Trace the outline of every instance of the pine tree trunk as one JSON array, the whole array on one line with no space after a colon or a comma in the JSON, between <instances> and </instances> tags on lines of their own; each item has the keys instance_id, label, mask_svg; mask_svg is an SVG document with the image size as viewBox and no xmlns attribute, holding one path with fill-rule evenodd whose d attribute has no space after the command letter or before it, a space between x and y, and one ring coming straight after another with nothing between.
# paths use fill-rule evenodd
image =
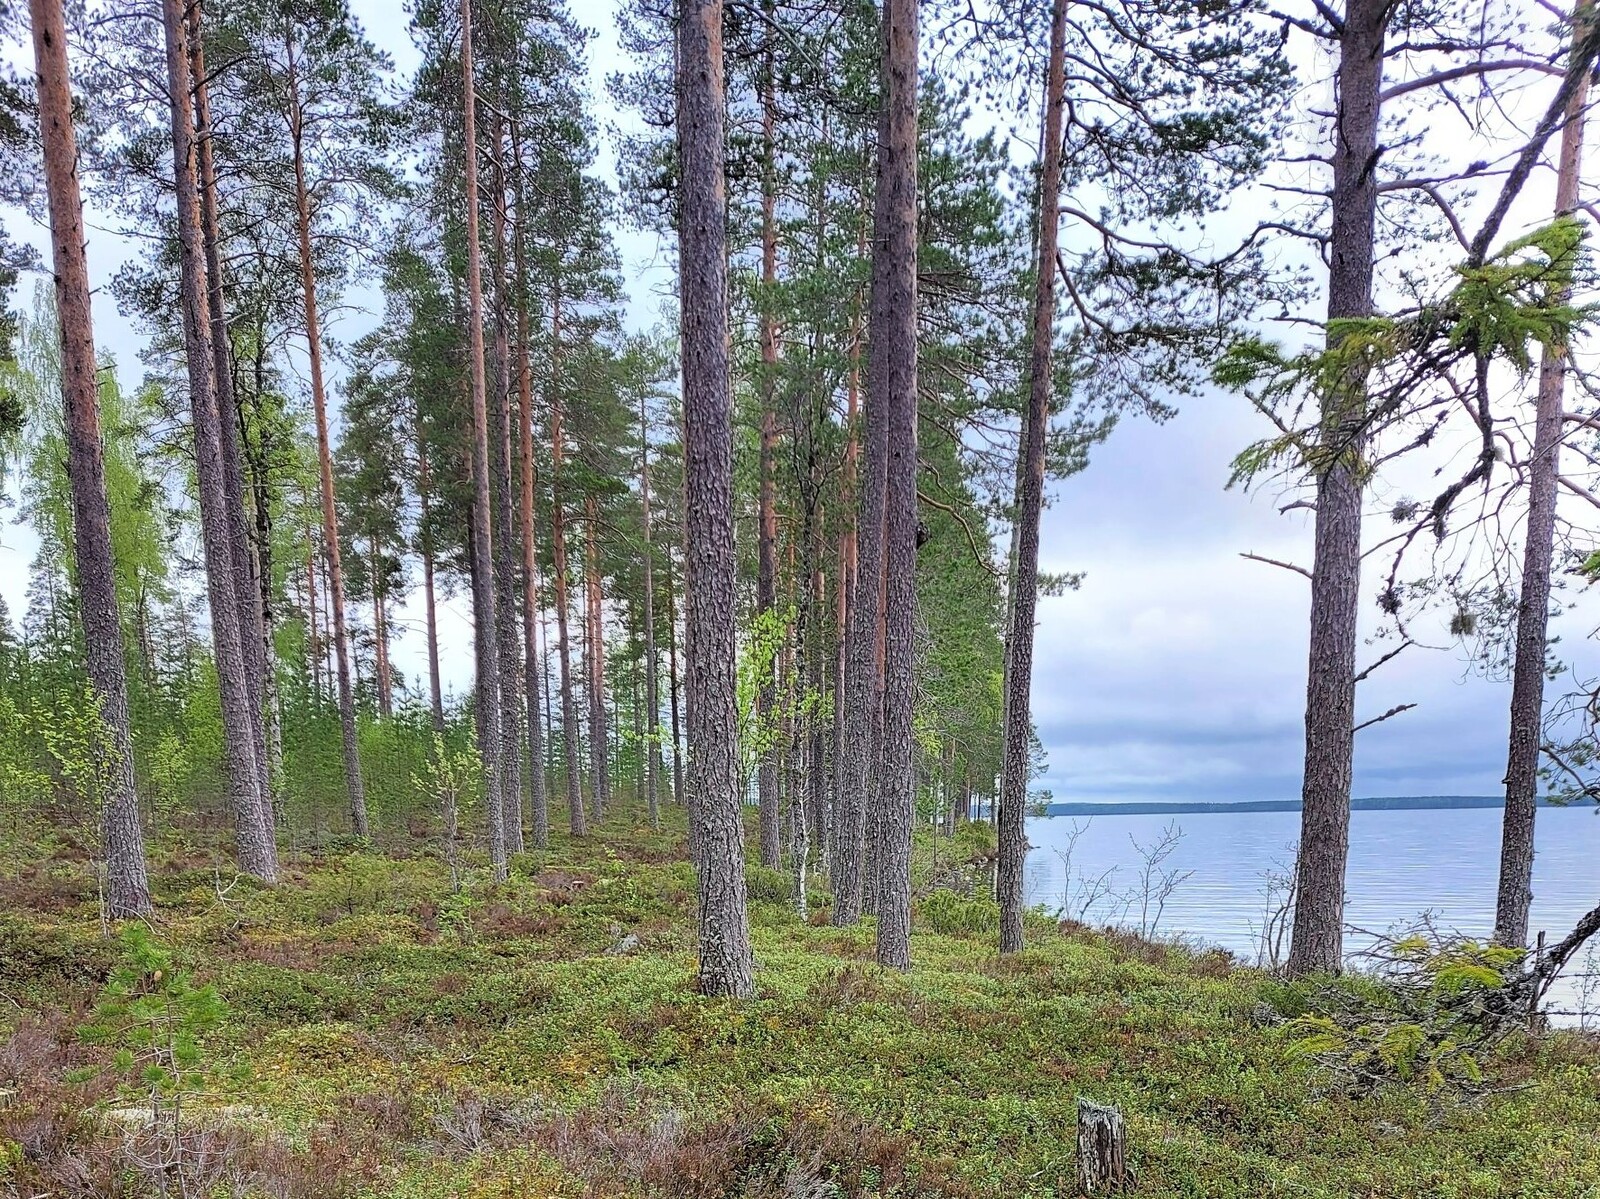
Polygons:
<instances>
[{"instance_id":1,"label":"pine tree trunk","mask_svg":"<svg viewBox=\"0 0 1600 1199\"><path fill-rule=\"evenodd\" d=\"M1029 364L1029 399L1022 430L1020 484L1015 518L1018 532L1012 584L1005 685L1006 721L1003 731L1003 774L999 803L998 888L1001 917L999 935L1001 953L1019 952L1023 944L1023 878L1027 847L1024 823L1030 760L1030 693L1038 582L1038 559L1045 449L1053 385L1052 362L1064 91L1067 0L1054 0L1047 81L1032 340Z\"/></svg>"},{"instance_id":2,"label":"pine tree trunk","mask_svg":"<svg viewBox=\"0 0 1600 1199\"><path fill-rule=\"evenodd\" d=\"M782 736L778 739L785 755L784 786L791 878L791 903L800 919L807 918L809 906L807 888L813 840L806 809L808 791L806 767L807 743L799 702L804 685L804 667L814 619L808 586L814 507L805 506L799 540L808 550L803 579L794 566L795 539L788 543L789 607L795 618L779 654L779 693L783 698Z\"/></svg>"},{"instance_id":3,"label":"pine tree trunk","mask_svg":"<svg viewBox=\"0 0 1600 1199\"><path fill-rule=\"evenodd\" d=\"M602 620L602 598L597 545L598 510L595 498L589 495L585 502L585 579L584 592L586 615L585 664L588 681L586 690L589 716L591 769L593 784L592 804L593 820L598 823L604 821L611 796L605 684L604 634Z\"/></svg>"},{"instance_id":4,"label":"pine tree trunk","mask_svg":"<svg viewBox=\"0 0 1600 1199\"><path fill-rule=\"evenodd\" d=\"M492 482L489 463L491 431L488 413L485 356L476 127L476 93L471 0L461 0L465 199L471 403L473 434L471 468L474 490L472 518L472 578L478 697L481 727L479 748L483 763L492 871L496 881L503 881L508 871L500 704L501 692L494 579Z\"/></svg>"},{"instance_id":5,"label":"pine tree trunk","mask_svg":"<svg viewBox=\"0 0 1600 1199\"><path fill-rule=\"evenodd\" d=\"M1320 441L1341 451L1318 475L1312 576L1302 820L1297 873L1297 898L1288 970L1293 975L1340 970L1352 772L1357 628L1359 603L1366 402L1364 372L1356 368L1323 399ZM1329 321L1370 316L1378 177L1374 166L1380 117L1385 31L1391 7L1386 0L1349 0L1340 37L1329 251ZM1339 335L1329 332L1330 349Z\"/></svg>"},{"instance_id":6,"label":"pine tree trunk","mask_svg":"<svg viewBox=\"0 0 1600 1199\"><path fill-rule=\"evenodd\" d=\"M1564 346L1543 349L1537 391L1533 451L1528 470L1528 514L1512 676L1508 760L1494 938L1499 945L1521 947L1528 945L1539 768L1542 740L1543 692L1547 660L1551 574L1567 358ZM1556 216L1572 214L1577 204L1588 79L1587 75L1568 104L1559 155L1555 208ZM1594 20L1591 0L1579 0L1574 17L1575 30ZM1560 304L1570 301L1570 287L1551 298Z\"/></svg>"},{"instance_id":7,"label":"pine tree trunk","mask_svg":"<svg viewBox=\"0 0 1600 1199\"><path fill-rule=\"evenodd\" d=\"M819 867L825 868L828 862L829 834L825 759L827 738L823 721L814 706L808 706L805 717L808 740L808 771L806 779L806 804L811 840ZM807 690L813 704L820 701L825 687L825 623L827 605L825 573L820 567L823 550L823 530L820 512L811 534L813 545L811 557L815 567L811 573L811 602L812 616L810 642L806 649Z\"/></svg>"},{"instance_id":8,"label":"pine tree trunk","mask_svg":"<svg viewBox=\"0 0 1600 1199\"><path fill-rule=\"evenodd\" d=\"M538 588L537 535L535 523L535 448L532 418L529 293L524 244L526 236L518 123L512 122L512 161L516 172L515 200L517 219L513 242L518 289L517 300L518 408L520 444L520 525L522 555L524 674L532 828L535 847L542 849L549 845L549 816L545 769L544 721L540 719L541 667L538 632L540 605Z\"/></svg>"},{"instance_id":9,"label":"pine tree trunk","mask_svg":"<svg viewBox=\"0 0 1600 1199\"><path fill-rule=\"evenodd\" d=\"M587 820L581 789L579 733L573 687L569 624L568 561L561 479L564 450L563 435L563 407L559 383L562 324L561 296L558 286L552 300L552 338L550 384L550 433L552 449L552 545L559 647L560 695L570 831L573 836L586 836Z\"/></svg>"},{"instance_id":10,"label":"pine tree trunk","mask_svg":"<svg viewBox=\"0 0 1600 1199\"><path fill-rule=\"evenodd\" d=\"M382 582L382 548L375 535L369 537L370 570L373 602L376 694L379 716L386 719L392 717L392 683L389 657L385 591Z\"/></svg>"},{"instance_id":11,"label":"pine tree trunk","mask_svg":"<svg viewBox=\"0 0 1600 1199\"><path fill-rule=\"evenodd\" d=\"M319 483L331 602L332 639L334 643L345 779L353 831L363 838L370 833L361 768L347 629L345 588L332 465L332 451L322 361L321 331L316 292L311 231L311 210L303 141L304 126L296 68L296 51L292 41L285 41L289 75L286 88L292 148L300 276L311 391L319 454Z\"/></svg>"},{"instance_id":12,"label":"pine tree trunk","mask_svg":"<svg viewBox=\"0 0 1600 1199\"><path fill-rule=\"evenodd\" d=\"M776 533L774 461L777 438L774 399L778 361L778 327L773 309L777 279L776 167L773 33L766 33L761 88L763 152L761 194L761 238L760 393L758 563L756 606L758 617L769 615L774 609ZM763 753L758 764L759 844L761 864L777 869L781 853L777 762L774 745ZM764 724L771 719L775 691L770 678L758 689L757 719Z\"/></svg>"},{"instance_id":13,"label":"pine tree trunk","mask_svg":"<svg viewBox=\"0 0 1600 1199\"><path fill-rule=\"evenodd\" d=\"M43 151L61 351L60 359L79 611L83 627L87 672L97 708L103 741L94 748L99 761L102 848L106 872L105 909L115 920L146 915L152 911L129 725L122 628L118 610L99 406L98 378L72 104L65 24L61 0L30 0L36 68L39 130Z\"/></svg>"},{"instance_id":14,"label":"pine tree trunk","mask_svg":"<svg viewBox=\"0 0 1600 1199\"><path fill-rule=\"evenodd\" d=\"M420 510L418 531L419 549L423 567L426 647L429 675L431 721L433 730L442 734L445 728L439 650L435 574L435 558L431 515L432 482L420 411L416 416L416 445L418 476L418 491Z\"/></svg>"},{"instance_id":15,"label":"pine tree trunk","mask_svg":"<svg viewBox=\"0 0 1600 1199\"><path fill-rule=\"evenodd\" d=\"M883 732L880 759L881 842L879 846L877 956L881 965L902 969L910 967L910 857L915 792L912 727L914 692L913 618L916 601L917 500L917 0L886 0L884 15L884 97L887 136L880 149L877 180L882 197L874 239L872 307L878 316L868 350L878 386L871 399L887 405L884 558L885 591Z\"/></svg>"},{"instance_id":16,"label":"pine tree trunk","mask_svg":"<svg viewBox=\"0 0 1600 1199\"><path fill-rule=\"evenodd\" d=\"M255 522L254 543L264 670L264 702L270 787L269 796L275 824L281 827L285 819L283 786L282 715L275 636L276 624L272 498L268 444L270 435L263 428L258 430L254 453L248 436L242 440L249 469L253 514ZM265 334L257 339L254 367L257 403L267 392Z\"/></svg>"},{"instance_id":17,"label":"pine tree trunk","mask_svg":"<svg viewBox=\"0 0 1600 1199\"><path fill-rule=\"evenodd\" d=\"M843 927L858 922L875 888L869 882L868 860L869 794L878 748L878 733L881 726L881 686L884 581L883 564L886 483L888 398L879 379L880 357L869 349L867 398L859 490L860 500L853 533L856 563L855 584L847 646L845 723L858 734L846 739L839 772L840 781L837 799L833 924ZM882 317L881 304L869 298L869 348L878 338ZM877 230L887 196L881 187L874 194L873 228ZM879 276L883 257L874 252L872 297L881 295ZM879 119L879 144L886 142L884 118Z\"/></svg>"},{"instance_id":18,"label":"pine tree trunk","mask_svg":"<svg viewBox=\"0 0 1600 1199\"><path fill-rule=\"evenodd\" d=\"M849 753L846 714L851 668L851 636L856 613L857 573L857 492L861 338L860 303L853 307L847 381L846 440L841 497L847 523L840 541L840 565L838 581L838 642L834 702L835 719L834 762L834 826L830 871L835 897L831 918L836 925L852 924L860 915L860 874L864 845L863 804L847 802L850 790L847 772ZM864 259L867 245L866 223L862 222L857 254ZM850 908L842 901L841 880L849 880Z\"/></svg>"},{"instance_id":19,"label":"pine tree trunk","mask_svg":"<svg viewBox=\"0 0 1600 1199\"><path fill-rule=\"evenodd\" d=\"M277 881L277 855L257 763L253 706L243 640L245 633L235 576L236 560L231 539L233 519L228 504L210 329L208 294L201 229L191 85L182 0L163 0L162 9L173 145L185 353L190 385L203 548L224 734L224 766L236 827L240 869L268 882Z\"/></svg>"},{"instance_id":20,"label":"pine tree trunk","mask_svg":"<svg viewBox=\"0 0 1600 1199\"><path fill-rule=\"evenodd\" d=\"M685 800L681 749L682 745L679 700L679 678L677 640L677 620L672 552L669 546L666 557L666 592L669 663L669 697L672 749L673 799L676 806L683 807Z\"/></svg>"},{"instance_id":21,"label":"pine tree trunk","mask_svg":"<svg viewBox=\"0 0 1600 1199\"><path fill-rule=\"evenodd\" d=\"M496 595L496 641L499 657L502 795L507 853L521 853L524 848L522 801L522 730L525 699L517 601L518 541L515 525L516 501L513 496L513 418L510 395L509 312L506 296L506 192L502 151L502 120L496 113L490 132L490 161L494 186L490 210L494 284L494 385L490 410L493 444L491 473L494 495L494 584Z\"/></svg>"},{"instance_id":22,"label":"pine tree trunk","mask_svg":"<svg viewBox=\"0 0 1600 1199\"><path fill-rule=\"evenodd\" d=\"M316 547L312 533L309 527L306 531L306 609L308 624L307 653L314 707L320 710L323 700L319 623L319 587L315 567Z\"/></svg>"},{"instance_id":23,"label":"pine tree trunk","mask_svg":"<svg viewBox=\"0 0 1600 1199\"><path fill-rule=\"evenodd\" d=\"M653 547L651 521L649 420L644 400L640 399L641 452L640 482L643 547L643 606L646 721L641 749L645 756L645 796L648 815L652 828L660 829L658 767L660 759L659 738L659 705L653 574Z\"/></svg>"},{"instance_id":24,"label":"pine tree trunk","mask_svg":"<svg viewBox=\"0 0 1600 1199\"><path fill-rule=\"evenodd\" d=\"M684 408L685 522L695 532L686 544L689 752L687 791L696 828L699 913L699 986L705 994L746 998L755 993L746 904L742 799L739 789L734 611L736 575L733 528L732 401L729 371L724 139L723 0L684 0L678 32L678 140L682 179L679 219Z\"/></svg>"},{"instance_id":25,"label":"pine tree trunk","mask_svg":"<svg viewBox=\"0 0 1600 1199\"><path fill-rule=\"evenodd\" d=\"M221 249L220 211L215 172L207 73L205 67L201 0L190 0L187 15L187 40L193 96L202 239L206 263L212 353L223 462L224 485L231 518L229 535L241 623L242 648L251 698L255 749L265 821L270 829L274 823L274 779L267 748L265 704L267 687L266 677L271 659L260 601L263 590L251 544L244 497L241 422L235 391Z\"/></svg>"}]
</instances>

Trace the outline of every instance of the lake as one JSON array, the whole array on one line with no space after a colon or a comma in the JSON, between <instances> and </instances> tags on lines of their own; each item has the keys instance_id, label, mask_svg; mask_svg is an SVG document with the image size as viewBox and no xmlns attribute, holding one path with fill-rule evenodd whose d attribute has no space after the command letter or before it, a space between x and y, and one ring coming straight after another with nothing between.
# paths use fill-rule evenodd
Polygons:
<instances>
[{"instance_id":1,"label":"lake","mask_svg":"<svg viewBox=\"0 0 1600 1199\"><path fill-rule=\"evenodd\" d=\"M1170 823L1182 831L1160 871L1191 872L1173 887L1155 931L1223 947L1254 963L1258 958L1266 908L1267 874L1289 872L1299 831L1299 812L1271 812L1039 817L1027 823L1026 901L1097 924L1141 925L1141 851L1134 845L1155 846ZM1499 809L1484 808L1353 812L1345 921L1357 928L1383 933L1431 912L1440 927L1482 938L1492 929L1501 822ZM1600 818L1592 806L1538 810L1532 927L1557 940L1600 900ZM1573 978L1553 989L1550 1004L1559 1009L1600 1008L1600 986ZM1599 968L1579 957L1576 971ZM1156 915L1153 901L1144 918L1148 925ZM1347 947L1359 950L1362 939L1355 935ZM1121 894L1095 896L1102 886Z\"/></svg>"}]
</instances>

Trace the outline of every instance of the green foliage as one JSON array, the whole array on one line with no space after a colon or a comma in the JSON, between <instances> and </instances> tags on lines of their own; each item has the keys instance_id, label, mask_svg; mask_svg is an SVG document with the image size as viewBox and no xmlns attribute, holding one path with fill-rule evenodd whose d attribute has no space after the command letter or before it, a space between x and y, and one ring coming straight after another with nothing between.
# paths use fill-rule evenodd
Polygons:
<instances>
[{"instance_id":1,"label":"green foliage","mask_svg":"<svg viewBox=\"0 0 1600 1199\"><path fill-rule=\"evenodd\" d=\"M1338 431L1357 424L1369 431L1411 415L1418 400L1445 386L1459 365L1503 361L1524 374L1533 367L1533 348L1563 349L1592 322L1599 308L1566 299L1574 282L1590 274L1585 225L1566 215L1508 244L1481 265L1458 265L1453 285L1443 299L1400 317L1377 316L1329 321L1324 346L1292 354L1252 333L1234 339L1213 365L1212 380L1220 386L1244 393L1278 425L1278 434L1246 447L1234 460L1228 485L1248 484L1260 475L1285 468L1323 474L1342 461L1362 475L1370 466L1353 458L1352 439ZM1298 399L1313 397L1317 408L1309 420L1299 420Z\"/></svg>"},{"instance_id":2,"label":"green foliage","mask_svg":"<svg viewBox=\"0 0 1600 1199\"><path fill-rule=\"evenodd\" d=\"M776 687L778 656L788 642L794 618L793 609L774 608L768 611L752 613L741 640L737 665L737 705L739 716L739 741L742 773L747 778L759 762L779 745L785 729L795 722L813 719L825 722L831 718L831 695L798 686L781 689ZM773 688L773 702L764 714L756 701L765 688Z\"/></svg>"},{"instance_id":3,"label":"green foliage","mask_svg":"<svg viewBox=\"0 0 1600 1199\"><path fill-rule=\"evenodd\" d=\"M791 907L791 880L785 872L775 868L757 865L748 867L746 873L747 894L750 903L775 905L786 908Z\"/></svg>"},{"instance_id":4,"label":"green foliage","mask_svg":"<svg viewBox=\"0 0 1600 1199\"><path fill-rule=\"evenodd\" d=\"M1432 1093L1480 1086L1484 1080L1483 1055L1503 1034L1503 1024L1493 1019L1487 1004L1507 982L1508 972L1522 960L1522 951L1468 941L1441 940L1418 934L1401 938L1388 947L1388 962L1379 980L1355 978L1331 984L1309 997L1308 1007L1282 1028L1290 1056L1315 1062L1356 1087L1373 1088L1391 1084L1419 1084Z\"/></svg>"},{"instance_id":5,"label":"green foliage","mask_svg":"<svg viewBox=\"0 0 1600 1199\"><path fill-rule=\"evenodd\" d=\"M1393 1035L1372 1037L1371 1064L1393 1083L1329 1093L1326 1066L1291 1049L1292 1036L1252 1016L1262 1006L1329 1012L1323 985L1278 983L1218 959L1037 923L1026 955L997 960L990 943L997 919L990 901L926 890L917 903L911 976L873 966L871 925L842 930L795 920L783 876L753 869L752 933L760 969L758 996L735 1007L694 994L693 873L683 858L683 814L668 806L665 832L618 820L603 842L556 837L539 867L489 887L481 869L459 895L425 841L399 859L366 852L294 858L285 881L221 905L186 872L156 869L163 938L138 925L114 946L103 941L82 863L58 863L83 898L51 914L28 903L0 925L0 964L20 945L28 962L0 983L36 1020L63 1019L85 1002L99 1007L78 1053L110 1066L120 1050L144 1099L144 1054L186 1025L185 1064L174 1072L192 1128L223 1122L229 1167L274 1160L316 1179L317 1193L428 1199L445 1194L758 1194L774 1162L798 1194L1066 1198L1073 1174L1072 1121L1078 1094L1120 1105L1129 1125L1141 1196L1252 1199L1266 1193L1536 1199L1600 1186L1589 1132L1600 1116L1593 1047L1571 1036L1474 1050L1485 1093L1464 1104L1426 1083L1432 1067L1455 1079L1465 1066L1392 1019ZM77 1090L28 1089L0 1105L0 1139L42 1111L91 1107L104 1095L104 1077ZM111 1122L86 1122L59 1151L83 1161L127 1135ZM1484 963L1473 954L1445 956L1429 976L1450 992ZM975 824L940 842L945 855L983 853L990 830ZM1384 981L1352 978L1335 984L1347 1002L1384 1003ZM629 1145L650 1145L648 1182ZM355 1162L338 1146L366 1146ZM609 952L630 932L635 948ZM165 1118L176 1096L158 1093ZM195 995L216 987L230 1002Z\"/></svg>"},{"instance_id":6,"label":"green foliage","mask_svg":"<svg viewBox=\"0 0 1600 1199\"><path fill-rule=\"evenodd\" d=\"M920 901L917 907L917 915L934 931L951 935L996 936L999 925L999 907L989 896L964 896L950 890L939 889L932 892Z\"/></svg>"},{"instance_id":7,"label":"green foliage","mask_svg":"<svg viewBox=\"0 0 1600 1199\"><path fill-rule=\"evenodd\" d=\"M75 696L64 697L47 719L38 720L37 733L54 765L56 775L84 809L97 817L119 769L118 752L109 728L102 716L99 696L86 681Z\"/></svg>"},{"instance_id":8,"label":"green foliage","mask_svg":"<svg viewBox=\"0 0 1600 1199\"><path fill-rule=\"evenodd\" d=\"M160 943L142 922L125 925L120 937L124 960L111 974L90 1021L79 1030L86 1041L113 1047L115 1069L124 1074L132 1073L155 1100L174 1101L200 1085L203 1077L201 1039L219 1023L227 1011L214 984L197 984L189 972L176 965L172 953Z\"/></svg>"}]
</instances>

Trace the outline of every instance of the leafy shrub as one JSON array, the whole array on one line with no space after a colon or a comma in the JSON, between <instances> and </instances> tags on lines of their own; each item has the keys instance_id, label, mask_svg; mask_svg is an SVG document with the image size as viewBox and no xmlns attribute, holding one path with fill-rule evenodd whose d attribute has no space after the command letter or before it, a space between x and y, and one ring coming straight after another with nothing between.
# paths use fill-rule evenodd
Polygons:
<instances>
[{"instance_id":1,"label":"leafy shrub","mask_svg":"<svg viewBox=\"0 0 1600 1199\"><path fill-rule=\"evenodd\" d=\"M79 984L102 981L111 969L111 955L104 942L80 940L64 930L28 923L6 914L0 914L0 981L11 987L28 987L39 984Z\"/></svg>"},{"instance_id":2,"label":"leafy shrub","mask_svg":"<svg viewBox=\"0 0 1600 1199\"><path fill-rule=\"evenodd\" d=\"M999 909L997 904L987 896L966 897L949 890L940 889L932 892L922 899L918 907L918 912L922 922L934 931L952 935L998 934L999 922Z\"/></svg>"},{"instance_id":3,"label":"leafy shrub","mask_svg":"<svg viewBox=\"0 0 1600 1199\"><path fill-rule=\"evenodd\" d=\"M747 891L750 902L776 905L787 907L790 902L790 881L788 876L780 870L765 866L750 866L746 872Z\"/></svg>"}]
</instances>

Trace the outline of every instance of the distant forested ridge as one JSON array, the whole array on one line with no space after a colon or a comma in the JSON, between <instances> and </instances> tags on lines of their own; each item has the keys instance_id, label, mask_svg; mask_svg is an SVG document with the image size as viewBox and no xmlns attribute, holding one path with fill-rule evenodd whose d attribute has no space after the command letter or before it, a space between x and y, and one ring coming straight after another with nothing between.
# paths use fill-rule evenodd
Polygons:
<instances>
[{"instance_id":1,"label":"distant forested ridge","mask_svg":"<svg viewBox=\"0 0 1600 1199\"><path fill-rule=\"evenodd\" d=\"M1295 799L1244 801L1125 802L1109 801L1090 801L1051 803L1044 810L1045 816L1122 815L1162 815L1299 811L1302 803ZM1504 797L1491 795L1439 796L1393 796L1353 798L1351 804L1352 811L1375 811L1497 808L1504 807ZM1566 805L1545 797L1539 801L1541 806L1554 807Z\"/></svg>"}]
</instances>

